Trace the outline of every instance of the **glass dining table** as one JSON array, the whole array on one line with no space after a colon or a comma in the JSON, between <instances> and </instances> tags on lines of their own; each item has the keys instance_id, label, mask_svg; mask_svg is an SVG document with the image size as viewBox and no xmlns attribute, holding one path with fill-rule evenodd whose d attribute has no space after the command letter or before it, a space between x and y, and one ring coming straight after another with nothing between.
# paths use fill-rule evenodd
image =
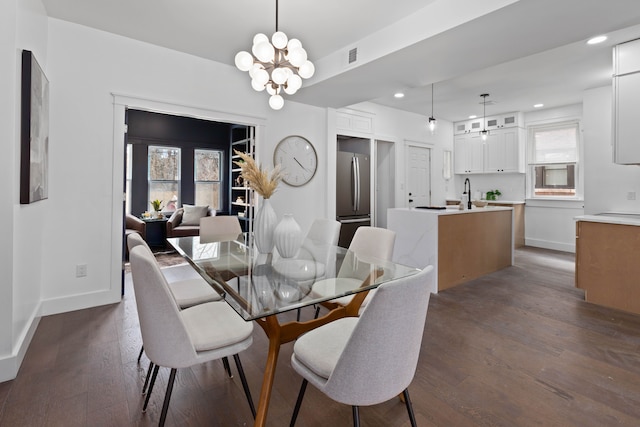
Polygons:
<instances>
[{"instance_id":1,"label":"glass dining table","mask_svg":"<svg viewBox=\"0 0 640 427\"><path fill-rule=\"evenodd\" d=\"M199 236L168 238L168 243L193 266L196 271L204 278L245 321L254 321L263 329L269 340L269 347L254 426L265 426L280 346L285 343L293 341L305 332L340 318L357 315L368 292L383 283L415 274L420 270L389 261L360 256L344 248L308 239L304 240L296 256L292 258L281 258L277 253L261 254L256 251L250 234L242 234L237 240L208 242L201 241ZM289 321L282 323L277 316L285 312L319 304L328 308L326 315L305 321ZM349 304L339 305L330 301L353 294Z\"/></svg>"}]
</instances>

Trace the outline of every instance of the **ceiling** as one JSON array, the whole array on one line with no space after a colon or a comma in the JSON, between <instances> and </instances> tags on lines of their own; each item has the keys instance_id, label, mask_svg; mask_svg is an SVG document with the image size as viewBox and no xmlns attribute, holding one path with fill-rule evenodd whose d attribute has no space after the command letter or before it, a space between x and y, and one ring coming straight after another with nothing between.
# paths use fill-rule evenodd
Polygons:
<instances>
[{"instance_id":1,"label":"ceiling","mask_svg":"<svg viewBox=\"0 0 640 427\"><path fill-rule=\"evenodd\" d=\"M533 104L542 103L549 108L581 102L583 90L610 84L612 71L611 48L615 44L640 37L640 7L637 0L475 0L376 0L374 8L370 0L281 0L279 6L279 29L301 40L316 68L316 75L291 99L318 106L337 108L368 101L428 116L432 112L431 93L433 83L433 112L435 117L455 121L464 119L471 114L482 115L481 93L489 93L486 114L533 110ZM275 31L275 0L42 0L49 16L87 26L231 65L237 52L250 49L254 33L262 32L269 35ZM608 34L607 42L594 46L586 45L586 39L599 34ZM359 58L354 64L346 64L347 52L357 47ZM397 90L406 93L402 100L392 97Z\"/></svg>"}]
</instances>

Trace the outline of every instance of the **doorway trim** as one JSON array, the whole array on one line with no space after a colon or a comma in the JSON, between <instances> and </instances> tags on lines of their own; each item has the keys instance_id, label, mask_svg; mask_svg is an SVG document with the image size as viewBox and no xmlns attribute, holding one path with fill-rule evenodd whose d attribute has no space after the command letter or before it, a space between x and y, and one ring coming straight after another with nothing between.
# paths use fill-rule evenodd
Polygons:
<instances>
[{"instance_id":1,"label":"doorway trim","mask_svg":"<svg viewBox=\"0 0 640 427\"><path fill-rule=\"evenodd\" d=\"M220 122L233 123L255 127L255 146L257 147L264 137L264 128L266 124L266 118L236 114L214 110L203 107L192 106L130 95L112 92L113 105L112 175L111 252L110 269L111 273L109 293L113 302L120 301L123 282L123 264L122 255L123 235L122 231L124 226L123 222L122 207L124 198L123 187L124 168L123 155L125 148L125 140L124 136L126 132L125 117L125 110L129 108L153 112Z\"/></svg>"}]
</instances>

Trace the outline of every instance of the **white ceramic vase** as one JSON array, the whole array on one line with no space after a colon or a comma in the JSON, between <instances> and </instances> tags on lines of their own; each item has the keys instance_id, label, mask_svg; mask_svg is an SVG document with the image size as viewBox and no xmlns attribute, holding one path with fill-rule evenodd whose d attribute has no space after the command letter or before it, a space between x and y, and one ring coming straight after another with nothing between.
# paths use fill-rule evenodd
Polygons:
<instances>
[{"instance_id":1,"label":"white ceramic vase","mask_svg":"<svg viewBox=\"0 0 640 427\"><path fill-rule=\"evenodd\" d=\"M276 227L278 221L276 213L270 203L270 199L263 199L253 221L253 232L255 245L259 253L267 254L272 252L274 245L274 230Z\"/></svg>"},{"instance_id":2,"label":"white ceramic vase","mask_svg":"<svg viewBox=\"0 0 640 427\"><path fill-rule=\"evenodd\" d=\"M301 228L295 220L292 214L285 214L280 222L274 230L274 241L279 254L284 258L293 258L298 252L301 245Z\"/></svg>"}]
</instances>

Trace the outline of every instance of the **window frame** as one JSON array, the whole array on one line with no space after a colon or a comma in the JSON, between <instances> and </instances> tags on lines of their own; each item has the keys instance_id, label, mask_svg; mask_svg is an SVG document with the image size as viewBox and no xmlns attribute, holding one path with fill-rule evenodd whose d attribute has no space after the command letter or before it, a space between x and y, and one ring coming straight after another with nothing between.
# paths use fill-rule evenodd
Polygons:
<instances>
[{"instance_id":1,"label":"window frame","mask_svg":"<svg viewBox=\"0 0 640 427\"><path fill-rule=\"evenodd\" d=\"M197 204L201 204L197 199L197 188L199 183L209 184L210 183L218 183L218 201L217 199L218 207L210 206L218 211L222 210L224 201L223 192L223 187L225 172L224 166L225 156L225 151L220 149L200 148L195 148L193 151L193 181L194 203ZM218 173L218 180L197 180L197 153L200 152L211 152L218 153L219 158Z\"/></svg>"},{"instance_id":2,"label":"window frame","mask_svg":"<svg viewBox=\"0 0 640 427\"><path fill-rule=\"evenodd\" d=\"M147 148L147 195L149 211L151 208L151 202L152 198L151 193L153 183L176 183L177 201L175 201L175 206L180 206L182 198L181 191L182 193L182 147L170 145L156 144L150 144ZM156 148L177 150L178 154L177 165L177 180L151 180L151 169L150 165L151 161L151 150ZM168 211L165 209L170 201L171 200L163 200L163 206L161 211L163 214L168 213L173 213L173 211Z\"/></svg>"},{"instance_id":3,"label":"window frame","mask_svg":"<svg viewBox=\"0 0 640 427\"><path fill-rule=\"evenodd\" d=\"M556 200L563 201L582 200L583 194L582 153L582 133L581 120L578 118L568 118L570 119L555 120L536 123L527 126L527 154L526 177L526 194L528 199L543 200ZM576 156L575 161L559 162L536 162L535 132L565 129L576 128ZM573 166L574 195L536 195L536 167L545 166L558 166L567 164L567 168ZM549 189L555 188L560 190L568 188L566 186L556 186ZM571 177L567 177L568 181L571 181Z\"/></svg>"}]
</instances>

